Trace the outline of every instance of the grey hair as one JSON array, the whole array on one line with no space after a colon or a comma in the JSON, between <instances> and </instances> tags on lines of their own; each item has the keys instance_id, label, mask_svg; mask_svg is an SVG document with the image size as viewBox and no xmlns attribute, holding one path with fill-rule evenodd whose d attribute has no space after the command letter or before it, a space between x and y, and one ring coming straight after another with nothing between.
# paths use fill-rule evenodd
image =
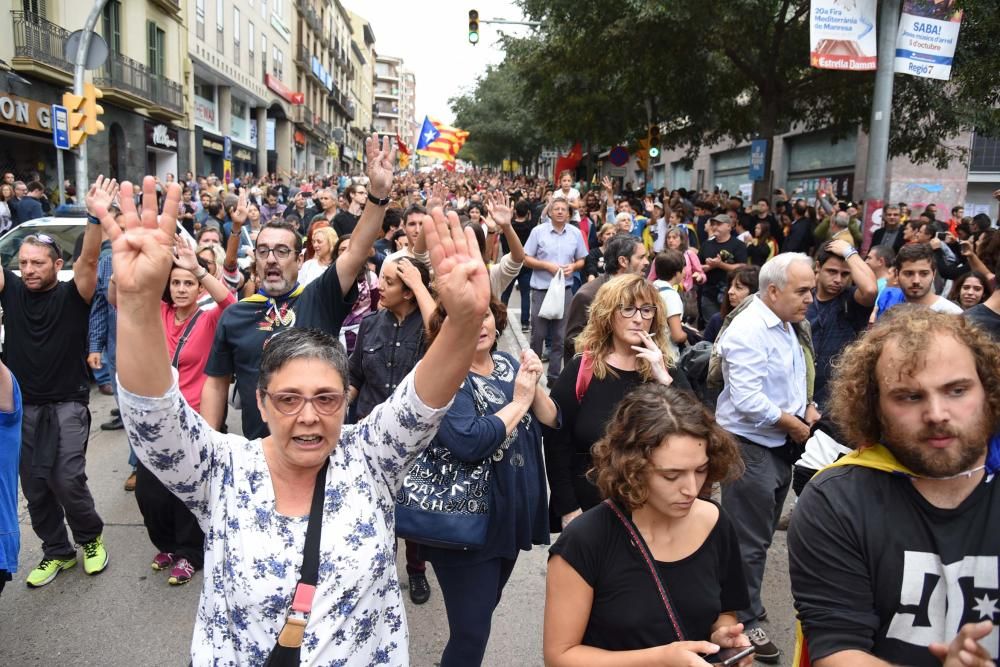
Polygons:
<instances>
[{"instance_id":1,"label":"grey hair","mask_svg":"<svg viewBox=\"0 0 1000 667\"><path fill-rule=\"evenodd\" d=\"M258 390L265 391L273 375L288 363L297 359L316 359L328 363L339 374L346 393L348 385L349 362L344 348L336 338L325 332L318 329L309 329L292 328L279 331L267 340L262 355L257 385Z\"/></svg>"},{"instance_id":2,"label":"grey hair","mask_svg":"<svg viewBox=\"0 0 1000 667\"><path fill-rule=\"evenodd\" d=\"M788 273L790 266L795 263L801 263L806 265L812 270L814 260L804 253L790 252L780 254L767 261L762 267L759 274L758 293L762 295L767 292L769 286L774 285L778 290L782 290L787 286Z\"/></svg>"},{"instance_id":3,"label":"grey hair","mask_svg":"<svg viewBox=\"0 0 1000 667\"><path fill-rule=\"evenodd\" d=\"M849 226L850 218L849 214L844 211L838 211L831 219L831 224L836 226L841 229L845 229Z\"/></svg>"}]
</instances>

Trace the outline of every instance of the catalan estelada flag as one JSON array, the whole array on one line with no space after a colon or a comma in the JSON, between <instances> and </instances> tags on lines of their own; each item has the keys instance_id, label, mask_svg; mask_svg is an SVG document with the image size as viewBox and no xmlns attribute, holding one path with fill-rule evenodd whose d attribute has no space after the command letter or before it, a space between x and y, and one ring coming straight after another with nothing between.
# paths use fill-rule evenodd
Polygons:
<instances>
[{"instance_id":1,"label":"catalan estelada flag","mask_svg":"<svg viewBox=\"0 0 1000 667\"><path fill-rule=\"evenodd\" d=\"M426 116L420 134L415 152L421 156L438 159L451 163L470 134L466 131L452 127Z\"/></svg>"}]
</instances>

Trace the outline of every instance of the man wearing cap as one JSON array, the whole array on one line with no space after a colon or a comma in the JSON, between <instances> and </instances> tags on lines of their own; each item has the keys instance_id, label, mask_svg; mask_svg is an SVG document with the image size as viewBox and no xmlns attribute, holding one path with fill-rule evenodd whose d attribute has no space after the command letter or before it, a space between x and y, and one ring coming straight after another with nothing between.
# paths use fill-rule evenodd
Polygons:
<instances>
[{"instance_id":1,"label":"man wearing cap","mask_svg":"<svg viewBox=\"0 0 1000 667\"><path fill-rule=\"evenodd\" d=\"M85 455L90 427L88 370L86 365L89 313L97 282L97 269L101 240L101 225L88 223L78 259L73 264L74 280L62 283L57 278L65 257L55 241L45 233L25 236L18 254L20 276L5 268L0 279L0 303L5 315L4 361L21 383L24 404L20 469L20 478L32 525L42 543L43 557L37 567L29 573L26 583L32 588L47 585L61 572L77 565L76 543L84 549L84 571L91 576L105 570L109 559L102 540L103 524L87 484ZM107 208L117 192L117 182L99 177L86 197L88 212L99 197ZM74 534L71 543L66 528L67 521Z\"/></svg>"},{"instance_id":2,"label":"man wearing cap","mask_svg":"<svg viewBox=\"0 0 1000 667\"><path fill-rule=\"evenodd\" d=\"M727 285L727 277L730 272L742 267L747 261L747 246L732 235L732 219L727 213L721 213L710 219L714 223L715 235L704 242L699 253L699 258L706 269L706 280L701 289L701 313L706 323L714 314L719 312L723 295Z\"/></svg>"}]
</instances>

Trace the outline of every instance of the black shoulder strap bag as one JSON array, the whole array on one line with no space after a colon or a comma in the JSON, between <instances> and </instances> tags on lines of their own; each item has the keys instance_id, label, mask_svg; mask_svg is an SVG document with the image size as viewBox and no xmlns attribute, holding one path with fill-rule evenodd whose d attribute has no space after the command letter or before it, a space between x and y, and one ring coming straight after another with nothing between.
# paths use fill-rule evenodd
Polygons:
<instances>
[{"instance_id":1,"label":"black shoulder strap bag","mask_svg":"<svg viewBox=\"0 0 1000 667\"><path fill-rule=\"evenodd\" d=\"M298 667L300 663L300 652L305 630L310 614L318 580L319 557L327 470L329 463L328 458L317 475L311 505L306 534L300 576L285 623L279 634L276 644L268 656L265 667Z\"/></svg>"},{"instance_id":2,"label":"black shoulder strap bag","mask_svg":"<svg viewBox=\"0 0 1000 667\"><path fill-rule=\"evenodd\" d=\"M634 524L610 498L603 501L611 508L630 536L632 544L638 550L646 565L653 579L676 636L676 641L685 641L685 636L682 630L679 617L675 612L666 588L656 568L654 560L643 538Z\"/></svg>"},{"instance_id":3,"label":"black shoulder strap bag","mask_svg":"<svg viewBox=\"0 0 1000 667\"><path fill-rule=\"evenodd\" d=\"M189 338L199 318L203 312L200 308L194 314L185 328L181 336L175 349L171 364L175 368L179 368L179 362L182 349Z\"/></svg>"}]
</instances>

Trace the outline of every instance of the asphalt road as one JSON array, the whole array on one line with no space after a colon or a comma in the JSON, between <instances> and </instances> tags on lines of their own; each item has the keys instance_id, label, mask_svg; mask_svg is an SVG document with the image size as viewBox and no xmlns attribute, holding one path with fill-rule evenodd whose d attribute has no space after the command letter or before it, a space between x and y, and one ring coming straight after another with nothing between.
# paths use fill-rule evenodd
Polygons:
<instances>
[{"instance_id":1,"label":"asphalt road","mask_svg":"<svg viewBox=\"0 0 1000 667\"><path fill-rule=\"evenodd\" d=\"M73 664L83 666L123 667L137 665L187 666L191 633L202 577L200 572L188 586L169 587L166 573L155 573L149 566L155 551L147 536L132 494L121 489L128 470L124 432L101 432L98 425L108 419L113 400L94 392L91 404L94 422L88 453L88 473L97 508L106 524L104 535L111 562L106 572L91 578L82 572L82 563L42 589L27 589L23 578L41 557L40 542L32 531L23 502L20 513L22 534L21 569L0 597L0 666ZM484 665L502 667L542 665L541 647L547 549L538 548L521 556L494 617L491 638ZM784 653L783 662L789 664L794 641L794 616L788 584L785 533L779 532L771 549L763 594L770 621L763 625ZM415 667L436 666L447 639L447 623L440 593L430 567L432 594L428 604L413 606L405 595L410 635L411 664ZM501 340L501 348L516 354L525 343L522 333L508 329ZM407 584L403 560L399 559L400 581ZM238 431L238 418L230 415L230 428ZM519 320L512 312L511 322L515 325Z\"/></svg>"}]
</instances>

